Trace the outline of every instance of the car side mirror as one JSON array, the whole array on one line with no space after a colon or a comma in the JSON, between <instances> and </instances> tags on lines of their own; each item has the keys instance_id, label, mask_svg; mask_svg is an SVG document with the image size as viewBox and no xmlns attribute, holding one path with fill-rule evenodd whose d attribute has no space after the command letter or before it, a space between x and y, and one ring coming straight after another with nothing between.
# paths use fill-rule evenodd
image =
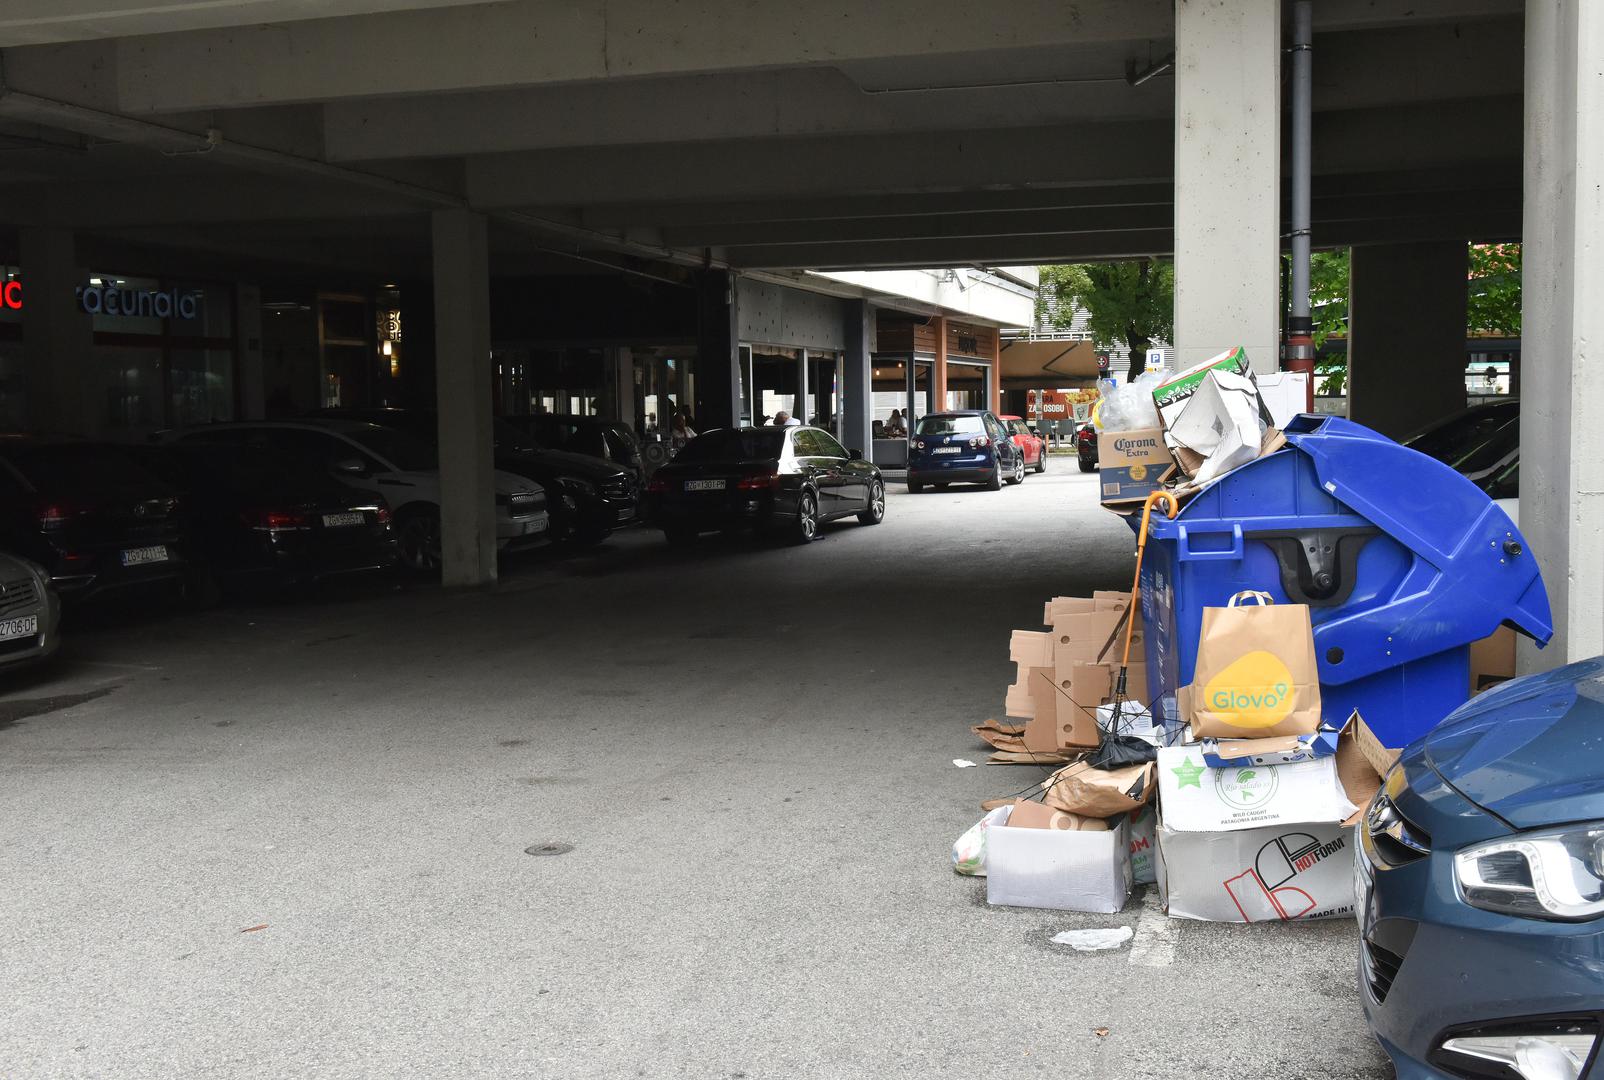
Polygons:
<instances>
[{"instance_id":1,"label":"car side mirror","mask_svg":"<svg viewBox=\"0 0 1604 1080\"><path fill-rule=\"evenodd\" d=\"M359 477L366 475L368 470L363 461L355 457L338 459L333 462L333 469L343 475Z\"/></svg>"},{"instance_id":2,"label":"car side mirror","mask_svg":"<svg viewBox=\"0 0 1604 1080\"><path fill-rule=\"evenodd\" d=\"M862 451L858 449L849 449L848 453L850 460L862 460L864 456Z\"/></svg>"}]
</instances>

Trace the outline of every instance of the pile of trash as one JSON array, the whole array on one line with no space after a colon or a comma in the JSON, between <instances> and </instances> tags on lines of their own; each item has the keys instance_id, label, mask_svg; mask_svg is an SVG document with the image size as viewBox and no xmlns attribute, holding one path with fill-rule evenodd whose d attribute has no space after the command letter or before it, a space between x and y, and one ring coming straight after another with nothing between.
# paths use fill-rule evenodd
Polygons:
<instances>
[{"instance_id":1,"label":"pile of trash","mask_svg":"<svg viewBox=\"0 0 1604 1080\"><path fill-rule=\"evenodd\" d=\"M1010 641L1018 676L1004 697L1007 720L990 720L971 729L994 750L987 764L1053 765L1057 771L1019 796L986 801L985 816L956 842L951 856L957 873L985 876L991 904L1109 913L1121 910L1134 883L1156 882L1164 908L1171 916L1225 922L1321 919L1353 914L1351 827L1395 758L1355 713L1339 726L1323 724L1308 607L1269 603L1263 593L1242 594L1226 607L1208 610L1193 683L1179 697L1181 716L1175 721L1155 720L1145 707L1146 664L1125 661L1124 642L1144 640L1139 607L1127 593L1099 592L1088 598L1058 597L1045 604L1043 630L1017 630Z\"/></svg>"}]
</instances>

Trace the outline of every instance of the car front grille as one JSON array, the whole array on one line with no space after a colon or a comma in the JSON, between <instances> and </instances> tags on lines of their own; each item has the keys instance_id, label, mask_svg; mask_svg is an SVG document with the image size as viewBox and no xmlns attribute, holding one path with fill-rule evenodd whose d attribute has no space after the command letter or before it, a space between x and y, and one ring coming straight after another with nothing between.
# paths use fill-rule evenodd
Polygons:
<instances>
[{"instance_id":1,"label":"car front grille","mask_svg":"<svg viewBox=\"0 0 1604 1080\"><path fill-rule=\"evenodd\" d=\"M513 495L509 501L509 509L512 515L519 516L532 514L544 511L547 507L547 497L543 494L531 494Z\"/></svg>"},{"instance_id":2,"label":"car front grille","mask_svg":"<svg viewBox=\"0 0 1604 1080\"><path fill-rule=\"evenodd\" d=\"M619 477L605 481L600 485L599 490L604 497L610 501L624 500L633 501L634 494L633 487L627 477Z\"/></svg>"},{"instance_id":3,"label":"car front grille","mask_svg":"<svg viewBox=\"0 0 1604 1080\"><path fill-rule=\"evenodd\" d=\"M19 612L28 611L37 605L38 599L35 585L31 577L21 577L0 582L0 617Z\"/></svg>"},{"instance_id":4,"label":"car front grille","mask_svg":"<svg viewBox=\"0 0 1604 1080\"><path fill-rule=\"evenodd\" d=\"M1400 970L1404 957L1370 941L1364 941L1363 950L1367 976L1371 992L1378 1004L1383 1004Z\"/></svg>"}]
</instances>

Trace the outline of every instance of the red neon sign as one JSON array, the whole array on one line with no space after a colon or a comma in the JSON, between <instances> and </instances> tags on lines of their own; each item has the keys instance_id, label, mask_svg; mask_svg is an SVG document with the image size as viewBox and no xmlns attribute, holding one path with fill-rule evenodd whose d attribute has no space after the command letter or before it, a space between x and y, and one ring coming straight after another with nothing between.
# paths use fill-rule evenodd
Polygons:
<instances>
[{"instance_id":1,"label":"red neon sign","mask_svg":"<svg viewBox=\"0 0 1604 1080\"><path fill-rule=\"evenodd\" d=\"M0 308L8 308L16 310L22 310L22 283L16 280L12 280L0 285Z\"/></svg>"}]
</instances>

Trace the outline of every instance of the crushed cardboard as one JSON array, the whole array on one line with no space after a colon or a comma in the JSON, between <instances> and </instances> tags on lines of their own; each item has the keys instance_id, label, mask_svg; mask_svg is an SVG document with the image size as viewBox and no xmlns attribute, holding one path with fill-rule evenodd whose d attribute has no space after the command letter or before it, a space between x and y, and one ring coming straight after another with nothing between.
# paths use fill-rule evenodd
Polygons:
<instances>
[{"instance_id":1,"label":"crushed cardboard","mask_svg":"<svg viewBox=\"0 0 1604 1080\"><path fill-rule=\"evenodd\" d=\"M1046 805L1086 816L1108 818L1138 809L1155 796L1155 763L1147 762L1112 770L1097 769L1084 761L1077 761L1057 771L1043 783L1043 800Z\"/></svg>"}]
</instances>

